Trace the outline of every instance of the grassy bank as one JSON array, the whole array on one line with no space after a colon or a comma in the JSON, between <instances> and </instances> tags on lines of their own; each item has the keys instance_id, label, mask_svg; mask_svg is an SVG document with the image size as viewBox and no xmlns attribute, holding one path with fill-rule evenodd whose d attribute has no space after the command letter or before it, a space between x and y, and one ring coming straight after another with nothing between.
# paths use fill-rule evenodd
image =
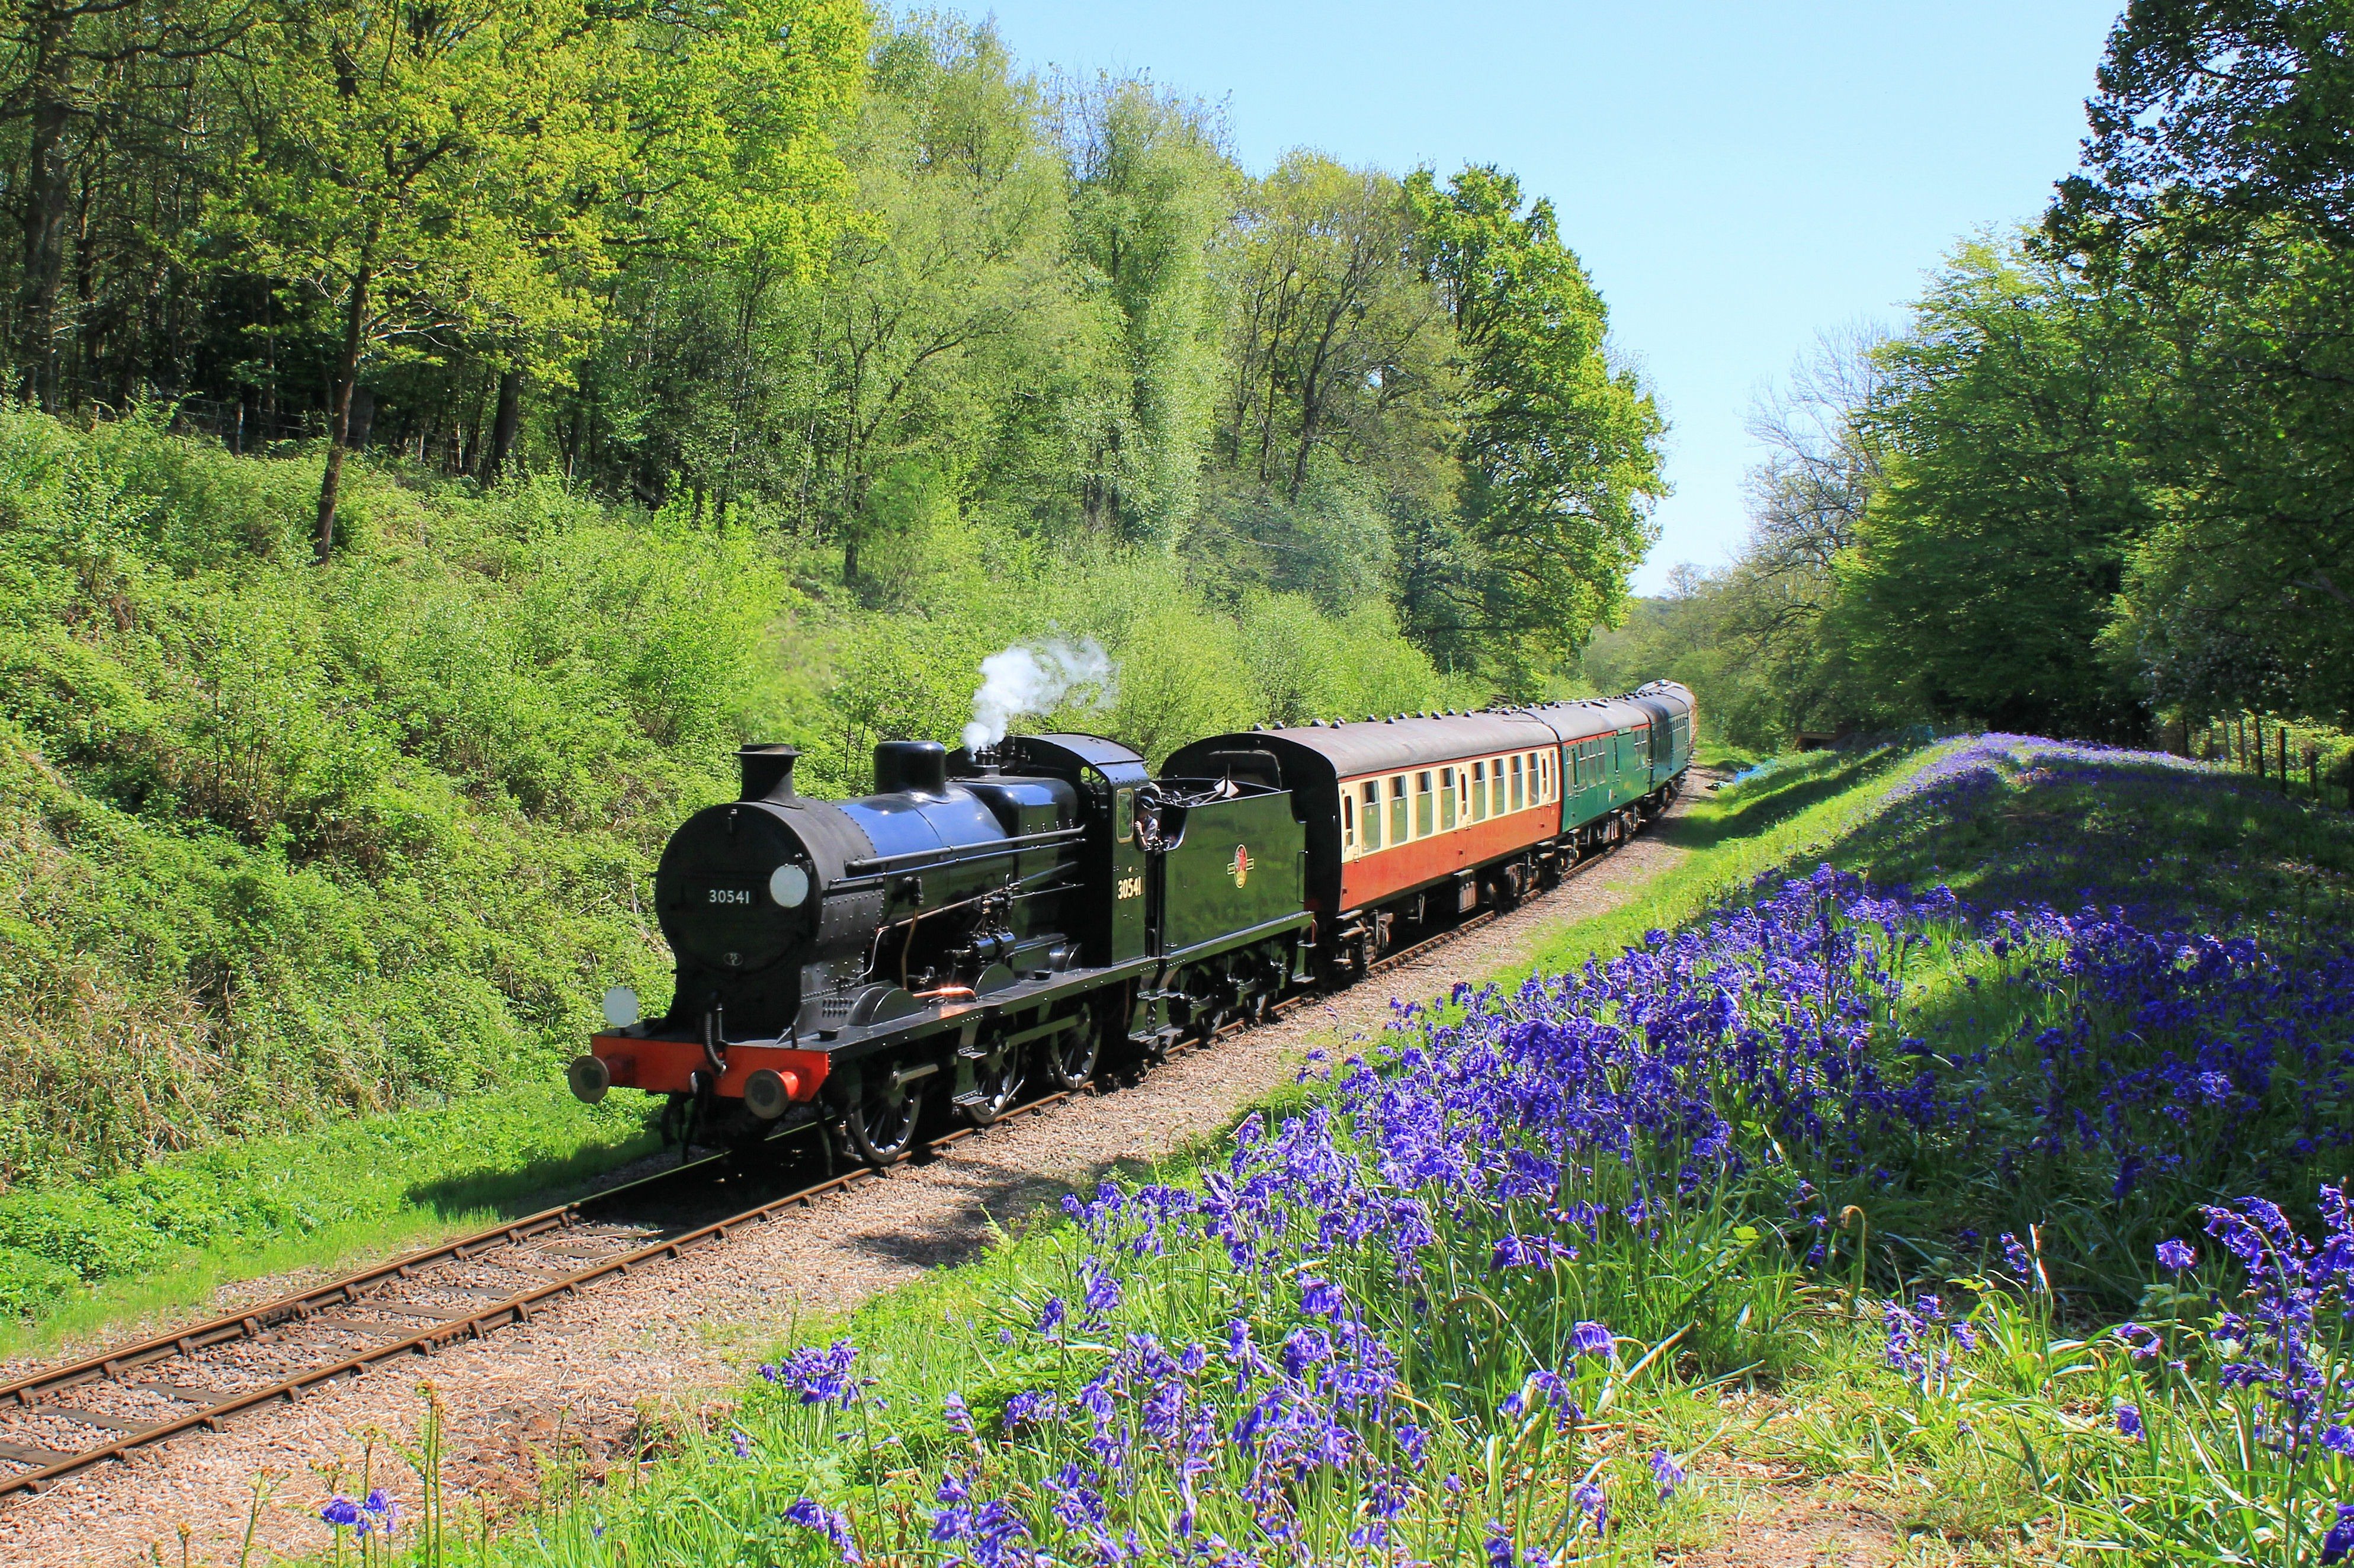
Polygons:
<instances>
[{"instance_id":1,"label":"grassy bank","mask_svg":"<svg viewBox=\"0 0 2354 1568\"><path fill-rule=\"evenodd\" d=\"M1073 1218L862 1310L833 1344L785 1350L705 1424L665 1435L677 1452L618 1487L578 1488L556 1455L546 1507L478 1549L498 1563L1108 1562L1638 1562L1712 1538L1735 1510L1785 1512L1832 1495L1879 1512L1921 1561L2317 1562L2342 1552L2336 1501L2352 1501L2343 1318L2354 1239L2319 1184L2345 1173L2354 973L2344 906L2354 850L2349 821L2160 761L2000 739L1759 777L1693 817L1704 833L1747 821L1682 868L1705 883L1829 837L1819 872L1758 881L1570 975L1454 995L1355 1063L1329 1065L1199 1160L1071 1204Z\"/></svg>"},{"instance_id":2,"label":"grassy bank","mask_svg":"<svg viewBox=\"0 0 2354 1568\"><path fill-rule=\"evenodd\" d=\"M594 1176L656 1148L643 1107L615 1102L585 1107L559 1086L522 1085L507 1095L413 1108L303 1134L228 1141L80 1187L11 1195L0 1211L0 1355L48 1348L62 1340L148 1315L173 1313L207 1303L219 1287L297 1268L323 1268L405 1250L448 1234L561 1202Z\"/></svg>"},{"instance_id":3,"label":"grassy bank","mask_svg":"<svg viewBox=\"0 0 2354 1568\"><path fill-rule=\"evenodd\" d=\"M322 1259L331 1234L385 1244L448 1218L399 1194L436 1173L415 1162L324 1221L249 1202L243 1189L281 1192L343 1150L444 1122L521 1171L615 1137L547 1095L609 983L664 996L668 957L647 913L652 861L678 820L733 789L732 750L747 737L800 740L812 793L863 789L874 740L952 734L969 716L979 660L1019 638L1096 637L1119 663L1117 695L1068 718L1161 752L1182 739L1267 718L1455 705L1478 700L1400 638L1379 605L1337 616L1292 595L1211 596L1168 555L1051 542L935 506L917 532L844 588L833 546L736 511L723 532L684 503L663 512L604 505L544 475L488 491L389 464L355 469L333 564L309 558L317 454L236 457L141 418L82 429L0 402L0 1313L109 1310L77 1292L145 1291L177 1247Z\"/></svg>"}]
</instances>

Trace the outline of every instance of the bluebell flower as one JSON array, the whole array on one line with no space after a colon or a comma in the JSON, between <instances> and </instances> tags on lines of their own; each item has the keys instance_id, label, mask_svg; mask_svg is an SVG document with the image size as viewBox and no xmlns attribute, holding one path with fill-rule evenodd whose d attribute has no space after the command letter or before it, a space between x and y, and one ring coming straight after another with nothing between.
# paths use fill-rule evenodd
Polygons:
<instances>
[{"instance_id":1,"label":"bluebell flower","mask_svg":"<svg viewBox=\"0 0 2354 1568\"><path fill-rule=\"evenodd\" d=\"M2324 1568L2345 1561L2350 1552L2354 1552L2354 1505L2338 1504L2335 1523L2325 1537L2319 1560Z\"/></svg>"},{"instance_id":2,"label":"bluebell flower","mask_svg":"<svg viewBox=\"0 0 2354 1568\"><path fill-rule=\"evenodd\" d=\"M1686 1477L1686 1473L1665 1449L1654 1450L1649 1460L1649 1467L1659 1489L1661 1500L1670 1499Z\"/></svg>"},{"instance_id":3,"label":"bluebell flower","mask_svg":"<svg viewBox=\"0 0 2354 1568\"><path fill-rule=\"evenodd\" d=\"M822 1534L833 1545L844 1564L857 1564L863 1562L849 1520L845 1514L827 1508L805 1496L787 1508L782 1516L786 1521Z\"/></svg>"},{"instance_id":4,"label":"bluebell flower","mask_svg":"<svg viewBox=\"0 0 2354 1568\"><path fill-rule=\"evenodd\" d=\"M2115 1409L2115 1415L2119 1434L2129 1440L2140 1440L2145 1435L2144 1424L2137 1405L2128 1403L2119 1403Z\"/></svg>"},{"instance_id":5,"label":"bluebell flower","mask_svg":"<svg viewBox=\"0 0 2354 1568\"><path fill-rule=\"evenodd\" d=\"M2159 1264L2170 1271L2178 1273L2190 1269L2195 1263L2195 1254L2187 1244L2178 1239L2169 1239L2159 1244L2157 1249L2157 1257Z\"/></svg>"},{"instance_id":6,"label":"bluebell flower","mask_svg":"<svg viewBox=\"0 0 2354 1568\"><path fill-rule=\"evenodd\" d=\"M345 1528L352 1526L359 1520L359 1509L348 1497L337 1495L321 1510L319 1516L322 1521L335 1528Z\"/></svg>"}]
</instances>

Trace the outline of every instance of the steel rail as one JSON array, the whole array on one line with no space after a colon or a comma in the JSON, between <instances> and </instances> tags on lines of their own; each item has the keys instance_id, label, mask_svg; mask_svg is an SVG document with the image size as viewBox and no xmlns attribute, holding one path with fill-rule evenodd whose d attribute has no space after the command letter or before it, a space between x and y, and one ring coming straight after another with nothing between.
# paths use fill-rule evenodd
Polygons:
<instances>
[{"instance_id":1,"label":"steel rail","mask_svg":"<svg viewBox=\"0 0 2354 1568\"><path fill-rule=\"evenodd\" d=\"M245 1391L215 1391L175 1384L133 1384L197 1407L184 1414L136 1425L103 1413L42 1402L44 1396L122 1383L122 1374L221 1344L259 1340L278 1330L313 1324L325 1308L340 1307L392 1311L416 1304L379 1302L372 1287L410 1279L436 1264L482 1262L481 1255L576 1229L599 1210L717 1174L729 1157L718 1154L445 1243L210 1322L0 1385L0 1414L41 1415L122 1434L110 1442L67 1453L0 1442L0 1457L37 1467L0 1478L0 1495L40 1491L60 1478L196 1429L217 1430L227 1416L276 1402L296 1403L310 1391L401 1356L430 1354L453 1342L528 1321L536 1308L577 1294L583 1287L728 1237L729 1234L885 1172L864 1164L720 1219L577 1267L471 1312L433 1319L415 1333L390 1336L355 1353ZM970 1126L951 1129L906 1152L895 1165L990 1130ZM991 1126L1049 1107L1075 1093L1062 1089L1013 1106Z\"/></svg>"},{"instance_id":2,"label":"steel rail","mask_svg":"<svg viewBox=\"0 0 2354 1568\"><path fill-rule=\"evenodd\" d=\"M534 1253L531 1244L597 1223L596 1214L676 1189L691 1190L733 1168L730 1155L719 1154L680 1165L421 1249L251 1308L0 1384L0 1415L41 1415L120 1435L111 1441L69 1453L0 1440L0 1459L35 1467L0 1478L0 1497L40 1492L66 1476L194 1430L218 1430L226 1417L277 1402L297 1403L310 1392L404 1355L429 1355L456 1341L528 1322L535 1310L609 1277L671 1259L889 1171L863 1164L722 1218L570 1269L473 1311L431 1315L416 1333L381 1335L382 1343L248 1390L225 1391L160 1382L126 1385L196 1407L185 1414L145 1423L45 1401L74 1390L122 1384L123 1375L231 1342L260 1342L283 1330L337 1325L322 1318L334 1307L400 1313L424 1305L380 1300L372 1293L390 1284L414 1281L427 1287L470 1294L485 1287L435 1285L418 1277L439 1265L471 1264L523 1274L537 1266L493 1262L485 1255L508 1247ZM928 1155L1094 1088L1046 1093L1013 1106L989 1125L955 1128L903 1153L892 1166ZM1412 962L1501 917L1492 909L1476 914L1370 965L1365 979ZM1526 908L1610 855L1607 851L1566 867L1561 880L1522 902ZM1331 994L1309 991L1270 1006L1264 1020L1271 1022ZM1255 1020L1233 1019L1192 1045L1197 1051L1253 1026Z\"/></svg>"}]
</instances>

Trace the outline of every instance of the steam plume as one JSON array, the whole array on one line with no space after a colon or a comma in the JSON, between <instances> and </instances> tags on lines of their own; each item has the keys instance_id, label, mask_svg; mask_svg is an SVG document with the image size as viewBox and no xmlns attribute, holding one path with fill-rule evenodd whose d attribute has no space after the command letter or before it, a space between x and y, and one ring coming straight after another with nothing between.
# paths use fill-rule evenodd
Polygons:
<instances>
[{"instance_id":1,"label":"steam plume","mask_svg":"<svg viewBox=\"0 0 2354 1568\"><path fill-rule=\"evenodd\" d=\"M1115 700L1117 666L1096 640L1085 637L1075 643L1056 639L1034 645L1016 644L983 659L980 666L982 681L973 698L973 720L962 728L962 742L974 750L1003 740L1011 719L1024 714L1044 714L1069 703L1101 709Z\"/></svg>"}]
</instances>

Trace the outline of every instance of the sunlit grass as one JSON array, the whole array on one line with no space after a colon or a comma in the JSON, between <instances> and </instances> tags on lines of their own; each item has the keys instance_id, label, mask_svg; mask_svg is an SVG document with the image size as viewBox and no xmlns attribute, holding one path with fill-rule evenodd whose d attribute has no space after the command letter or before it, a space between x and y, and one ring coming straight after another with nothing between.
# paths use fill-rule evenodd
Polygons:
<instances>
[{"instance_id":1,"label":"sunlit grass","mask_svg":"<svg viewBox=\"0 0 2354 1568\"><path fill-rule=\"evenodd\" d=\"M0 1327L0 1355L41 1351L140 1319L186 1315L209 1304L222 1287L290 1270L347 1267L561 1201L598 1174L654 1149L642 1106L583 1107L559 1086L527 1085L514 1090L327 1127L313 1133L242 1141L160 1161L147 1170L70 1191L0 1194L0 1291L9 1291L19 1312Z\"/></svg>"}]
</instances>

